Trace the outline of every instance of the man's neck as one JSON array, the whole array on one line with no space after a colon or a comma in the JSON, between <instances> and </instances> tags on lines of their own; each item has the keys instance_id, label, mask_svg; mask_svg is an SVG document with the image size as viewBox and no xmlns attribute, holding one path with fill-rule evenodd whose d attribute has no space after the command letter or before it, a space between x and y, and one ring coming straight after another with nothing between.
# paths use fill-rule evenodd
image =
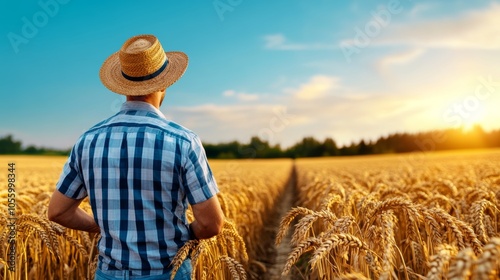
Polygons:
<instances>
[{"instance_id":1,"label":"man's neck","mask_svg":"<svg viewBox=\"0 0 500 280\"><path fill-rule=\"evenodd\" d=\"M159 108L161 104L161 95L162 91L158 92L143 96L127 96L127 101L138 101L145 102L150 104L159 110Z\"/></svg>"}]
</instances>

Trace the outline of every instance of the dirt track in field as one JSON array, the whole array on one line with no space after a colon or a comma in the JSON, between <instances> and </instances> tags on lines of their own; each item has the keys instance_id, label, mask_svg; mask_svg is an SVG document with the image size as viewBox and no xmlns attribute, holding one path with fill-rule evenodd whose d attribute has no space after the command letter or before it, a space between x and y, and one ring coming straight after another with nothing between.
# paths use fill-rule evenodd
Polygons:
<instances>
[{"instance_id":1,"label":"dirt track in field","mask_svg":"<svg viewBox=\"0 0 500 280\"><path fill-rule=\"evenodd\" d=\"M289 276L285 277L281 276L281 272L286 262L288 255L292 249L290 245L291 233L290 233L284 238L279 246L275 246L274 243L275 238L278 231L280 222L284 215L294 206L296 199L295 183L296 184L295 172L293 172L290 178L289 182L281 199L276 206L276 211L272 217L265 231L267 236L272 236L266 245L268 249L267 252L267 258L266 266L267 270L265 274L261 279L268 280L287 279L293 279Z\"/></svg>"}]
</instances>

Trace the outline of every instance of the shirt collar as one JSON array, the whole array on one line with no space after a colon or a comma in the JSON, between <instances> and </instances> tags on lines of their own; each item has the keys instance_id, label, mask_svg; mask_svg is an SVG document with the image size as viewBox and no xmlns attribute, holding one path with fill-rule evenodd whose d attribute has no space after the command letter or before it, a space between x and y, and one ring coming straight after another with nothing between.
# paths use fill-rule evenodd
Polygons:
<instances>
[{"instance_id":1,"label":"shirt collar","mask_svg":"<svg viewBox=\"0 0 500 280\"><path fill-rule=\"evenodd\" d=\"M152 105L146 102L140 101L126 101L126 102L122 104L121 111L135 110L152 112L156 114L165 119L167 119L166 118L162 112Z\"/></svg>"}]
</instances>

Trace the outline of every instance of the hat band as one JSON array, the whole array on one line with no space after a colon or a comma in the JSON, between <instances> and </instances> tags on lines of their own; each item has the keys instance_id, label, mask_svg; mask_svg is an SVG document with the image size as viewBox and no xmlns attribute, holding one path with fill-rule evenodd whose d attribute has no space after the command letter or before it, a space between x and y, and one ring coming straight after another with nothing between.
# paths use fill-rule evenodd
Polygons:
<instances>
[{"instance_id":1,"label":"hat band","mask_svg":"<svg viewBox=\"0 0 500 280\"><path fill-rule=\"evenodd\" d=\"M166 59L166 61L164 63L158 70L151 74L143 76L137 77L133 77L126 74L123 71L121 72L124 78L131 81L144 81L152 79L156 77L167 67L168 63L168 59Z\"/></svg>"}]
</instances>

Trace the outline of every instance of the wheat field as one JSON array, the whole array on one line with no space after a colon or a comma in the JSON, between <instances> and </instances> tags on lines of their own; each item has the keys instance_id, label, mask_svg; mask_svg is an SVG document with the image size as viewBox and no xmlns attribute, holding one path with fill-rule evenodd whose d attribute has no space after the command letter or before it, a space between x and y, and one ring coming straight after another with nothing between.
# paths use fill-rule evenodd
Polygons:
<instances>
[{"instance_id":1,"label":"wheat field","mask_svg":"<svg viewBox=\"0 0 500 280\"><path fill-rule=\"evenodd\" d=\"M372 156L341 159L300 159L296 162L298 203L282 220L276 242L280 243L281 239L290 229L290 222L297 221L291 237L293 248L283 269L283 276L298 266L309 279L499 279L499 253L500 247L498 214L500 195L500 150L484 150L464 152L444 152L429 154L416 154L389 156Z\"/></svg>"},{"instance_id":2,"label":"wheat field","mask_svg":"<svg viewBox=\"0 0 500 280\"><path fill-rule=\"evenodd\" d=\"M97 260L96 244L98 237L91 236L87 233L64 228L48 220L46 216L48 203L65 161L66 157L14 156L0 156L0 163L4 168L0 170L0 210L3 214L0 227L0 279L93 279ZM266 266L257 260L265 249L259 242L266 218L284 189L292 167L292 160L259 160L243 161L215 160L210 163L220 189L218 196L226 219L224 228L218 236L207 240L188 242L173 261L174 270L189 254L193 265L193 279L237 279L258 278ZM8 163L15 163L16 180L15 185L15 253L9 247L9 238L12 231L9 226L8 179L7 181ZM87 199L80 206L90 214L91 209ZM15 271L10 271L9 260L12 255ZM187 213L188 221L193 220L190 209Z\"/></svg>"},{"instance_id":3,"label":"wheat field","mask_svg":"<svg viewBox=\"0 0 500 280\"><path fill-rule=\"evenodd\" d=\"M478 151L355 157L287 160L211 160L210 163L221 191L218 196L226 218L225 226L219 235L207 240L188 242L178 253L173 262L174 272L185 257L190 257L193 264L193 279L270 279L266 276L268 264L263 256L269 252L270 241L277 244L290 239L290 250L281 266L281 275L295 279L499 279L499 250L500 150L478 150ZM0 156L0 210L3 214L0 227L0 279L92 279L96 266L96 241L100 237L62 227L46 219L47 206L66 157ZM11 230L7 173L9 162L15 162L16 173L15 192L15 253L10 246ZM285 206L287 214L278 218L281 222L276 235L264 236L271 224L271 218L289 185L293 185L294 204ZM14 256L15 271L9 271L11 256ZM85 200L81 207L90 214L89 204ZM187 211L188 220L192 220L192 213Z\"/></svg>"}]
</instances>

